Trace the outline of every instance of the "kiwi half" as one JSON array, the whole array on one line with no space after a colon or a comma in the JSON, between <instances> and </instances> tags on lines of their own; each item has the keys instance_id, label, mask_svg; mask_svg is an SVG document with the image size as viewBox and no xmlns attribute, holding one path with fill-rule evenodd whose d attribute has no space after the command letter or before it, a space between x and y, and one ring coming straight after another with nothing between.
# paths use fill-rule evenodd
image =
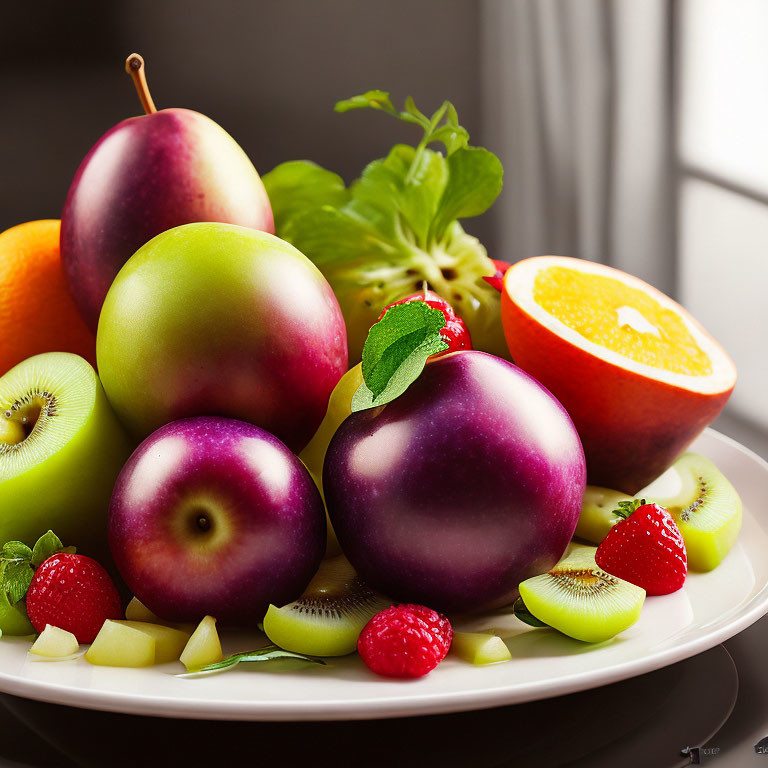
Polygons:
<instances>
[{"instance_id":1,"label":"kiwi half","mask_svg":"<svg viewBox=\"0 0 768 768\"><path fill-rule=\"evenodd\" d=\"M732 485L710 460L698 454L688 452L678 459L673 466L681 480L681 488L676 495L665 498L652 497L654 501L667 509L675 520L683 536L686 548L689 568L698 571L708 571L714 569L730 550L735 542L741 527L743 511L741 499Z\"/></svg>"},{"instance_id":2,"label":"kiwi half","mask_svg":"<svg viewBox=\"0 0 768 768\"><path fill-rule=\"evenodd\" d=\"M595 548L583 547L574 550L548 572L522 582L519 586L520 595L526 608L535 618L569 636L582 641L593 643L605 641L625 630L638 620L645 598L645 590L609 574L598 567L595 561Z\"/></svg>"},{"instance_id":3,"label":"kiwi half","mask_svg":"<svg viewBox=\"0 0 768 768\"><path fill-rule=\"evenodd\" d=\"M66 545L73 545L86 554L106 552L106 522L111 492L118 473L132 449L112 411L94 369L82 358L71 353L52 352L31 357L16 366L0 378L0 486L0 545L10 540L19 540L31 544L51 528Z\"/></svg>"},{"instance_id":4,"label":"kiwi half","mask_svg":"<svg viewBox=\"0 0 768 768\"><path fill-rule=\"evenodd\" d=\"M299 599L280 608L270 604L263 623L264 632L273 643L286 650L313 656L339 656L352 653L356 650L359 634L370 619L377 613L393 603L372 590L363 582L343 555L323 560L317 573Z\"/></svg>"}]
</instances>

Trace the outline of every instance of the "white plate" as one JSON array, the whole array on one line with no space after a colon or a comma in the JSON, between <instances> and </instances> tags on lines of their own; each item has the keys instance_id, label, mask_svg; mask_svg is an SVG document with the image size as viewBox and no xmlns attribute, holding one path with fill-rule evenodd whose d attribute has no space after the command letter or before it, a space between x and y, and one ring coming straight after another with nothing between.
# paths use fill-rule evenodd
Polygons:
<instances>
[{"instance_id":1,"label":"white plate","mask_svg":"<svg viewBox=\"0 0 768 768\"><path fill-rule=\"evenodd\" d=\"M707 650L742 630L768 612L768 514L764 507L768 494L768 464L747 449L710 429L691 448L710 457L733 483L744 501L744 524L737 544L719 568L707 574L690 574L683 589L670 596L648 598L639 622L614 640L597 646L586 645L549 630L531 630L512 616L498 614L475 620L470 628L494 628L502 630L514 658L507 663L477 668L449 656L430 676L414 681L390 681L372 676L356 656L335 660L327 666L298 671L268 672L258 665L198 679L180 679L173 674L183 670L178 663L138 670L92 666L82 659L58 662L35 661L27 657L29 640L7 637L0 640L0 691L41 701L109 711L160 716L236 720L336 720L378 718L463 711L537 700L611 683L668 665ZM228 638L228 650L243 650L260 645L257 638Z\"/></svg>"}]
</instances>

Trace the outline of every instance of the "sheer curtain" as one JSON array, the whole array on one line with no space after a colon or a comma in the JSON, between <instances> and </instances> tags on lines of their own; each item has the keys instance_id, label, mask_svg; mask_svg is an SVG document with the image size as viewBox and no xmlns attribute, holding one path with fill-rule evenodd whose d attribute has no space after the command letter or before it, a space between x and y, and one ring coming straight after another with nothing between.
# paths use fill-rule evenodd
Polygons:
<instances>
[{"instance_id":1,"label":"sheer curtain","mask_svg":"<svg viewBox=\"0 0 768 768\"><path fill-rule=\"evenodd\" d=\"M498 257L512 261L543 253L557 253L601 261L632 272L668 292L674 291L674 200L671 23L671 3L666 0L482 0L484 143L498 152L505 166L505 190L494 208L500 248Z\"/></svg>"}]
</instances>

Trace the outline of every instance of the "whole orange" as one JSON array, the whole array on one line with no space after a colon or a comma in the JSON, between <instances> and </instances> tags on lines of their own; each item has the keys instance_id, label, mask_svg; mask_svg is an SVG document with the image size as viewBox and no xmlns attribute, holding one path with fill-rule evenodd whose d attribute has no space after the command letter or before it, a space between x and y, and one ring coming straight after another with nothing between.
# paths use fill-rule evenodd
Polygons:
<instances>
[{"instance_id":1,"label":"whole orange","mask_svg":"<svg viewBox=\"0 0 768 768\"><path fill-rule=\"evenodd\" d=\"M26 223L8 229L0 234L0 375L30 356L49 351L63 351L79 354L95 365L95 338L78 313L66 287L61 265L59 248L60 220L40 220Z\"/></svg>"}]
</instances>

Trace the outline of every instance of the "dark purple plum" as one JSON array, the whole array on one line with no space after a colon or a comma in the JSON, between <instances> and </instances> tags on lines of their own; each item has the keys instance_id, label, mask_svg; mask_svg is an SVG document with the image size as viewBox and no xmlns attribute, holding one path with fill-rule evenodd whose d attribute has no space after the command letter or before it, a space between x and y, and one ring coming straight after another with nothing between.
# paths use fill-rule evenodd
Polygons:
<instances>
[{"instance_id":1,"label":"dark purple plum","mask_svg":"<svg viewBox=\"0 0 768 768\"><path fill-rule=\"evenodd\" d=\"M160 618L173 621L196 621L209 614L228 625L252 625L261 620L270 602L281 606L299 597L318 568L325 549L326 527L323 502L309 472L281 441L259 427L232 419L201 416L172 422L153 433L134 452L119 475L110 504L108 540L118 571L138 599Z\"/></svg>"},{"instance_id":2,"label":"dark purple plum","mask_svg":"<svg viewBox=\"0 0 768 768\"><path fill-rule=\"evenodd\" d=\"M394 599L418 603L449 612L483 610L507 604L516 597L519 582L549 569L561 558L573 534L579 516L586 479L585 460L580 440L566 411L544 387L513 364L483 352L464 350L430 362L417 380L399 398L383 406L355 413L345 420L332 439L324 463L323 484L327 509L344 553L366 583Z\"/></svg>"}]
</instances>

